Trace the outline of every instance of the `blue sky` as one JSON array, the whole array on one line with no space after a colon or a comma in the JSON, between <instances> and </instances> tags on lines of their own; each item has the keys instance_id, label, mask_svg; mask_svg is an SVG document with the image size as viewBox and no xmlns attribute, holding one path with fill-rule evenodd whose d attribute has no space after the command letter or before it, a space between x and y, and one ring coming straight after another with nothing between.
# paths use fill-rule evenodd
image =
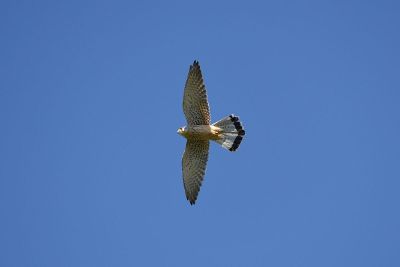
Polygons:
<instances>
[{"instance_id":1,"label":"blue sky","mask_svg":"<svg viewBox=\"0 0 400 267\"><path fill-rule=\"evenodd\" d=\"M400 266L400 195L400 64L400 3L393 1L157 1L1 1L0 6L0 215L0 266L332 266ZM176 133L177 128L186 124L182 110L183 88L189 66L196 59L200 61L208 92L213 122L231 113L238 114L246 127L246 137L237 152L231 153L212 143L205 181L195 206L190 206L185 198L180 167L185 140Z\"/></svg>"}]
</instances>

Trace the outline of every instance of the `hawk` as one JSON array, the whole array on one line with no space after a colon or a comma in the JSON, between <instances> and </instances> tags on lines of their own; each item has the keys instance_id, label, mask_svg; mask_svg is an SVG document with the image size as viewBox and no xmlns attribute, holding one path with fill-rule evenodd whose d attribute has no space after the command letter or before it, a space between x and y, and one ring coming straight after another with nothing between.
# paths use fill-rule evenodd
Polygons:
<instances>
[{"instance_id":1,"label":"hawk","mask_svg":"<svg viewBox=\"0 0 400 267\"><path fill-rule=\"evenodd\" d=\"M177 133L181 135L187 139L186 147L183 155L182 162L183 182L187 200L189 201L191 205L195 204L205 173L209 150L209 140L217 142L224 148L230 151L237 151L245 133L243 126L238 117L232 114L212 124L211 121L210 112L206 89L203 80L200 66L198 61L195 61L190 67L184 90L183 105L183 110L187 121L187 125L178 129Z\"/></svg>"}]
</instances>

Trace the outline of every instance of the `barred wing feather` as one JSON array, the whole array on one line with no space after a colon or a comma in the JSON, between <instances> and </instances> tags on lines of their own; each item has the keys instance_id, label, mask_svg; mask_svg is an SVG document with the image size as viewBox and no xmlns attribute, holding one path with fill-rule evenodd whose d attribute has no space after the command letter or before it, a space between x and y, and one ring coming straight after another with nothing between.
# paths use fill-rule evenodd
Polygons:
<instances>
[{"instance_id":1,"label":"barred wing feather","mask_svg":"<svg viewBox=\"0 0 400 267\"><path fill-rule=\"evenodd\" d=\"M209 141L201 141L187 140L186 146L184 154L182 160L182 165L183 179L186 196L192 206L194 204L197 198L204 176L206 168L208 157L209 145Z\"/></svg>"},{"instance_id":2,"label":"barred wing feather","mask_svg":"<svg viewBox=\"0 0 400 267\"><path fill-rule=\"evenodd\" d=\"M183 109L188 125L209 125L211 120L209 106L206 89L204 84L200 67L199 63L195 60L192 66L191 64L189 71L184 91L183 104Z\"/></svg>"}]
</instances>

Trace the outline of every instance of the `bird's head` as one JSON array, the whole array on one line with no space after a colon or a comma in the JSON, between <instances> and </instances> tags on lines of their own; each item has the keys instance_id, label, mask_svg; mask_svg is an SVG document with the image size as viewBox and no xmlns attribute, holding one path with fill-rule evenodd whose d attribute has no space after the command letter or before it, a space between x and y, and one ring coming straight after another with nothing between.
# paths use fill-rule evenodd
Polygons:
<instances>
[{"instance_id":1,"label":"bird's head","mask_svg":"<svg viewBox=\"0 0 400 267\"><path fill-rule=\"evenodd\" d=\"M184 135L186 132L186 127L180 127L179 129L178 127L177 133L183 136L184 136Z\"/></svg>"}]
</instances>

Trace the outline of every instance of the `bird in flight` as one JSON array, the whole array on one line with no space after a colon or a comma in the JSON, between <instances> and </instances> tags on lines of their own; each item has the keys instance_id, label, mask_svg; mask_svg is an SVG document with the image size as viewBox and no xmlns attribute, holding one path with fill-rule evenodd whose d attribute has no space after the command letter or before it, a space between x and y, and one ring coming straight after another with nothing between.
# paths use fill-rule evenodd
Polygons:
<instances>
[{"instance_id":1,"label":"bird in flight","mask_svg":"<svg viewBox=\"0 0 400 267\"><path fill-rule=\"evenodd\" d=\"M187 139L186 147L183 155L182 162L183 182L187 200L189 201L191 205L195 204L205 173L209 150L209 141L211 140L216 142L229 151L237 151L245 133L243 126L238 117L232 114L212 124L211 121L210 112L206 89L203 80L200 66L198 61L195 61L190 67L184 90L183 105L183 110L187 121L187 125L178 129L177 133L181 135Z\"/></svg>"}]
</instances>

